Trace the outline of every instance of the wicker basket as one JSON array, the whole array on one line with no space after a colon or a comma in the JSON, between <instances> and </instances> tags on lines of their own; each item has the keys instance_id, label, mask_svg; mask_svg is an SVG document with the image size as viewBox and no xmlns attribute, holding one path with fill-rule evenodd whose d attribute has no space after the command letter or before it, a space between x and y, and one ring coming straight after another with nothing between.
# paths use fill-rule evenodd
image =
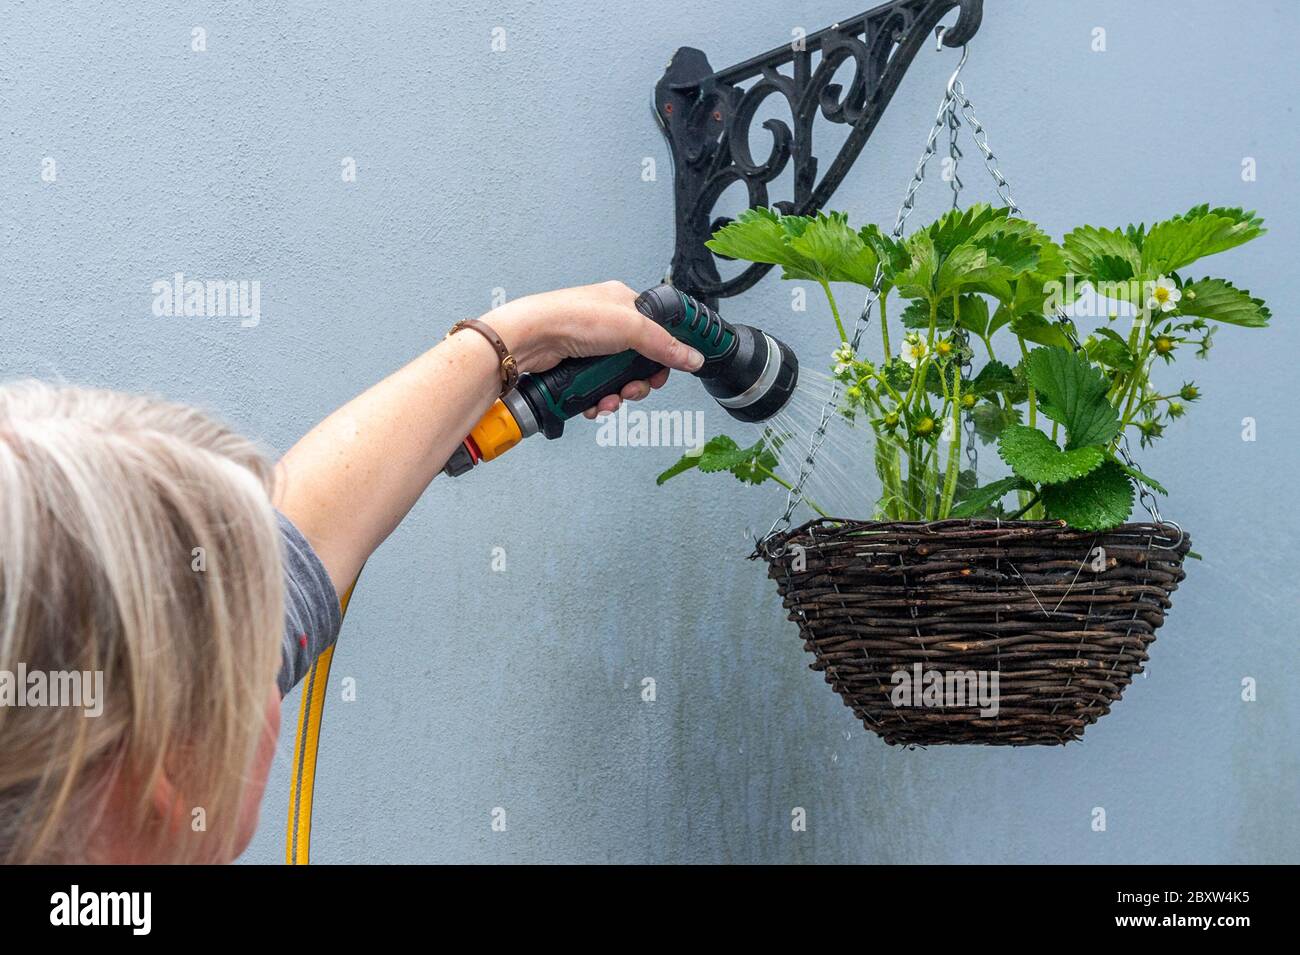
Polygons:
<instances>
[{"instance_id":1,"label":"wicker basket","mask_svg":"<svg viewBox=\"0 0 1300 955\"><path fill-rule=\"evenodd\" d=\"M1081 738L1085 728L1107 713L1142 666L1184 572L1182 566L1190 541L1172 525L1129 524L1101 533L1077 531L1055 522L949 520L929 523L862 522L821 519L771 538L760 548L789 613L816 659L812 664L867 727L891 744L918 745L965 743L1012 745L1061 744ZM976 692L981 685L997 699L995 708ZM933 693L919 692L927 682Z\"/></svg>"}]
</instances>

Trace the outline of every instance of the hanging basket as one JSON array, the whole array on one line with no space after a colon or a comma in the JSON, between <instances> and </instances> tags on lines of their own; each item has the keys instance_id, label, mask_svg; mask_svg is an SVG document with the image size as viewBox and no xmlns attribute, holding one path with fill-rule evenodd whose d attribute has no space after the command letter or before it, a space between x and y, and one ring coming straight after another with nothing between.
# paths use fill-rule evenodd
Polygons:
<instances>
[{"instance_id":1,"label":"hanging basket","mask_svg":"<svg viewBox=\"0 0 1300 955\"><path fill-rule=\"evenodd\" d=\"M861 720L888 743L906 745L967 744L1024 745L1062 744L1081 738L1085 729L1106 713L1141 669L1180 581L1190 541L1174 524L1126 524L1106 532L1082 532L1048 521L947 520L927 523L818 520L767 539L758 549L815 662L811 663Z\"/></svg>"}]
</instances>

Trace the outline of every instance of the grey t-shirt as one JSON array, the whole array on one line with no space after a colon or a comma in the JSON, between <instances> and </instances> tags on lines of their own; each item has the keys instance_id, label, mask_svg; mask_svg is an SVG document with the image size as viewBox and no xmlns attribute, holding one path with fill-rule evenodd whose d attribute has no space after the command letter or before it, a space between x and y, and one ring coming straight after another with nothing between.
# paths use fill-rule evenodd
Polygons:
<instances>
[{"instance_id":1,"label":"grey t-shirt","mask_svg":"<svg viewBox=\"0 0 1300 955\"><path fill-rule=\"evenodd\" d=\"M284 552L285 590L285 625L282 648L282 665L277 682L283 698L307 673L317 656L336 641L342 622L340 603L333 584L320 560L306 539L287 517L277 512Z\"/></svg>"}]
</instances>

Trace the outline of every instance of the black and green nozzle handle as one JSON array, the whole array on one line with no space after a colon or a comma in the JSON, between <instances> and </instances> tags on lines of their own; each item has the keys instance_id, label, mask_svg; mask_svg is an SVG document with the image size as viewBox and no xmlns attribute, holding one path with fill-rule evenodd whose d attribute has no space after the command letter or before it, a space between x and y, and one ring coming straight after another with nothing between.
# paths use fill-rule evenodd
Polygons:
<instances>
[{"instance_id":1,"label":"black and green nozzle handle","mask_svg":"<svg viewBox=\"0 0 1300 955\"><path fill-rule=\"evenodd\" d=\"M728 323L714 310L665 283L640 294L634 304L640 312L701 353L706 361L693 375L731 416L750 423L765 420L785 406L798 381L798 362L787 345L752 326ZM664 367L632 350L613 355L566 359L549 370L521 376L516 388L493 406L448 461L443 472L458 477L482 461L493 459L526 437L539 432L552 440L562 435L565 422L631 382L649 378Z\"/></svg>"}]
</instances>

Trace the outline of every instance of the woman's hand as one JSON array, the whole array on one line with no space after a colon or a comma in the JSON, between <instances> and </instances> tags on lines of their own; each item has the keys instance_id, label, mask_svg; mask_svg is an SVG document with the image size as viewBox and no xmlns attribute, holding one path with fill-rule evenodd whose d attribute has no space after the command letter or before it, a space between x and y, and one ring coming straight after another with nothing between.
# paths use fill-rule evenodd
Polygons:
<instances>
[{"instance_id":1,"label":"woman's hand","mask_svg":"<svg viewBox=\"0 0 1300 955\"><path fill-rule=\"evenodd\" d=\"M566 358L609 355L632 349L666 367L649 379L626 384L619 394L607 396L584 414L589 418L616 410L623 400L640 400L665 383L670 367L690 372L704 364L702 354L674 338L666 330L637 311L634 305L636 293L620 281L607 282L537 294L515 299L482 317L502 338L515 357L520 373L547 370Z\"/></svg>"}]
</instances>

